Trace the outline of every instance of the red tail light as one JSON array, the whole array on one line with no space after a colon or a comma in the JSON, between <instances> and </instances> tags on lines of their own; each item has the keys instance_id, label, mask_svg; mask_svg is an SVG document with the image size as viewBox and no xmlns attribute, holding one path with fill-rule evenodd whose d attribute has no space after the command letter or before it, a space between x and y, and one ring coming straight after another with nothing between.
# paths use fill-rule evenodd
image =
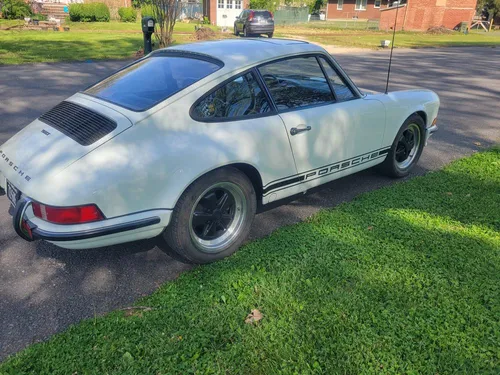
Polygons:
<instances>
[{"instance_id":1,"label":"red tail light","mask_svg":"<svg viewBox=\"0 0 500 375\"><path fill-rule=\"evenodd\" d=\"M254 19L254 15L255 15L254 11L251 11L248 17L248 21L252 21Z\"/></svg>"},{"instance_id":2,"label":"red tail light","mask_svg":"<svg viewBox=\"0 0 500 375\"><path fill-rule=\"evenodd\" d=\"M272 12L269 12L271 17L271 20L275 21L274 20L274 16Z\"/></svg>"},{"instance_id":3,"label":"red tail light","mask_svg":"<svg viewBox=\"0 0 500 375\"><path fill-rule=\"evenodd\" d=\"M103 220L104 216L96 205L91 205L72 207L53 207L38 203L37 201L32 204L34 215L39 218L52 223L61 224L76 224L85 223Z\"/></svg>"}]
</instances>

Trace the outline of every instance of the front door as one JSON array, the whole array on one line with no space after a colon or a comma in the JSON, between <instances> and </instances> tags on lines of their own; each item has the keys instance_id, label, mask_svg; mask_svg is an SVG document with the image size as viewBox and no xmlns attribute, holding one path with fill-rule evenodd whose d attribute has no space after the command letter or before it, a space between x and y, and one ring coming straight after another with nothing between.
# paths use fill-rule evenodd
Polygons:
<instances>
[{"instance_id":1,"label":"front door","mask_svg":"<svg viewBox=\"0 0 500 375\"><path fill-rule=\"evenodd\" d=\"M339 75L330 61L321 55L315 56L310 55L282 60L264 65L259 68L287 130L298 173L304 175L305 180L323 177L316 185L335 178L334 173L347 170L347 167L359 166L372 160L375 151L380 149L385 126L385 107L378 101L361 99Z\"/></svg>"}]
</instances>

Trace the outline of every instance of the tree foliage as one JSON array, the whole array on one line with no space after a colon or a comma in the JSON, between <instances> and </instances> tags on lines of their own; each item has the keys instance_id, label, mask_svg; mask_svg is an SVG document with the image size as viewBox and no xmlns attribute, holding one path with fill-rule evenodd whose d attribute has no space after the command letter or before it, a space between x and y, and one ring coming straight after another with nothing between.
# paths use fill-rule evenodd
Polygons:
<instances>
[{"instance_id":1,"label":"tree foliage","mask_svg":"<svg viewBox=\"0 0 500 375\"><path fill-rule=\"evenodd\" d=\"M1 10L3 18L10 19L23 19L24 17L28 17L32 15L32 11L29 5L25 2L21 0L4 0L2 3Z\"/></svg>"},{"instance_id":2,"label":"tree foliage","mask_svg":"<svg viewBox=\"0 0 500 375\"><path fill-rule=\"evenodd\" d=\"M500 14L500 0L478 0L477 5L477 9L478 11L482 11L483 9L487 9L490 14L490 17L495 17Z\"/></svg>"}]
</instances>

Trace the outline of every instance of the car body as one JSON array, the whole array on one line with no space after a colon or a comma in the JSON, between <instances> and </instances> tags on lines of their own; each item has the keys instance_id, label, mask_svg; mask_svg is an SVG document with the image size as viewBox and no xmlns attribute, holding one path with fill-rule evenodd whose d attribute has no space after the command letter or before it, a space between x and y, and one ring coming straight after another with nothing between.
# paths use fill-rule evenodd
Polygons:
<instances>
[{"instance_id":1,"label":"car body","mask_svg":"<svg viewBox=\"0 0 500 375\"><path fill-rule=\"evenodd\" d=\"M241 13L236 19L234 23L234 34L237 36L241 34L247 37L254 35L266 34L271 38L274 33L274 18L273 13L267 10L245 9Z\"/></svg>"},{"instance_id":2,"label":"car body","mask_svg":"<svg viewBox=\"0 0 500 375\"><path fill-rule=\"evenodd\" d=\"M14 208L14 226L18 234L27 240L43 239L68 249L93 248L156 237L166 238L163 248L171 254L177 255L193 245L192 253L179 255L182 260L202 263L219 259L235 251L248 232L256 208L298 194L325 183L379 164L396 177L406 175L417 161L430 134L435 131L440 99L433 91L412 90L389 93L365 93L355 86L336 61L321 47L306 42L275 39L234 39L182 45L156 51L82 92L76 93L31 123L0 147L0 187L8 193Z\"/></svg>"}]
</instances>

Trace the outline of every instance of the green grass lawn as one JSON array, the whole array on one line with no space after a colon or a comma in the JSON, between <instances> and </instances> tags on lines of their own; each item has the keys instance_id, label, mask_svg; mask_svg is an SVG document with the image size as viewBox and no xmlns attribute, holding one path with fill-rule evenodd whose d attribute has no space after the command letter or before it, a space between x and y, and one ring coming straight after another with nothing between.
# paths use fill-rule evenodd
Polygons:
<instances>
[{"instance_id":1,"label":"green grass lawn","mask_svg":"<svg viewBox=\"0 0 500 375\"><path fill-rule=\"evenodd\" d=\"M275 374L380 374L499 374L500 367L500 150L496 148L456 162L443 170L362 195L352 202L319 213L303 223L283 228L266 238L249 243L233 256L216 264L198 267L161 287L156 293L136 303L148 309L118 311L80 323L44 343L34 345L0 365L0 374ZM264 316L258 323L246 324L245 319L252 309L258 309Z\"/></svg>"},{"instance_id":2,"label":"green grass lawn","mask_svg":"<svg viewBox=\"0 0 500 375\"><path fill-rule=\"evenodd\" d=\"M113 21L108 23L66 23L70 28L70 32L38 31L10 30L0 30L0 64L14 64L38 62L48 62L82 60L130 58L134 56L135 52L143 46L143 41L140 23L125 23ZM179 23L174 28L174 44L186 43L194 40L192 36L194 32L194 24ZM2 20L0 28L12 27L17 22Z\"/></svg>"},{"instance_id":3,"label":"green grass lawn","mask_svg":"<svg viewBox=\"0 0 500 375\"><path fill-rule=\"evenodd\" d=\"M276 36L302 38L310 41L327 45L332 45L346 47L370 48L374 49L380 47L380 40L392 40L392 33L373 30L352 30L340 29L328 23L314 23L303 25L280 27L276 27ZM500 33L494 32L489 33L479 32L472 32L467 35L457 32L449 34L433 34L418 32L398 32L396 35L396 47L403 48L440 47L467 46L500 46Z\"/></svg>"},{"instance_id":4,"label":"green grass lawn","mask_svg":"<svg viewBox=\"0 0 500 375\"><path fill-rule=\"evenodd\" d=\"M97 23L81 23L67 22L70 32L36 31L27 31L16 29L5 30L17 24L23 24L23 21L0 20L0 64L14 64L38 62L48 62L82 60L131 58L143 44L140 23L124 23L116 21ZM392 34L373 30L352 30L340 29L336 22L314 22L312 23L276 27L276 36L281 37L305 39L322 44L349 47L378 48L381 39L392 39ZM459 33L436 35L422 33L400 32L397 36L396 47L437 47L460 46L500 46L500 33L480 33L476 32L465 35ZM193 35L195 24L178 22L175 26L174 33L175 43L185 43L194 41ZM231 37L231 34L219 34L219 37ZM209 26L216 31L216 27Z\"/></svg>"}]
</instances>

